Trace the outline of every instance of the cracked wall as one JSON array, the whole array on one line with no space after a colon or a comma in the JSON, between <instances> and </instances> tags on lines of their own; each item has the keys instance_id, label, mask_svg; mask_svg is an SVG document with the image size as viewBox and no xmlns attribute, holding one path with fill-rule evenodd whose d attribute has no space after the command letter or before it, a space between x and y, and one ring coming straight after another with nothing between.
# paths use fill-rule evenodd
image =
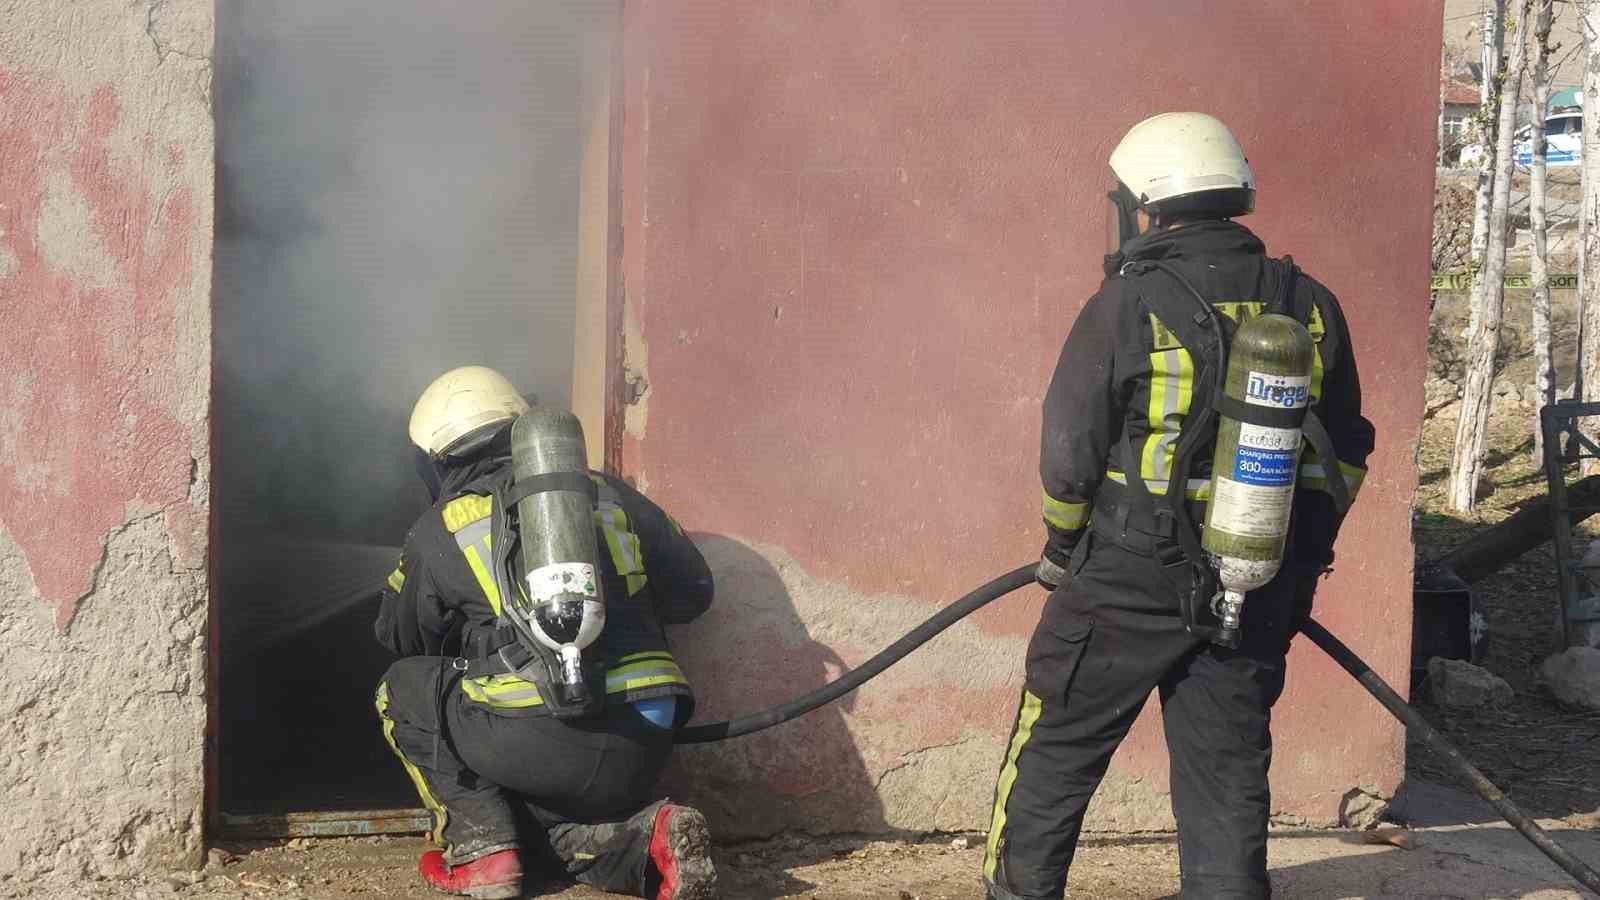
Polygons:
<instances>
[{"instance_id":1,"label":"cracked wall","mask_svg":"<svg viewBox=\"0 0 1600 900\"><path fill-rule=\"evenodd\" d=\"M762 709L861 661L940 605L1037 555L1042 542L1037 473L1040 403L1069 324L1100 281L1111 146L1139 119L1171 108L1212 110L1238 130L1263 186L1251 227L1341 294L1349 312L1379 443L1360 503L1340 540L1338 572L1319 594L1320 616L1396 684L1404 685L1409 653L1410 511L1422 394L1440 3L1391 0L1366 4L1360 30L1330 4L1132 0L1083 15L1071 3L1012 2L1003 16L962 0L790 3L779 0L658 0L624 6L621 183L626 380L649 387L626 417L621 466L690 529L703 532L719 578L719 608L676 640L713 716ZM677 790L711 808L724 832L983 828L1020 687L1019 664L1044 596L1028 588L984 610L839 706L765 734L681 754ZM1387 794L1401 777L1401 729L1315 649L1298 647L1277 717L1276 807L1285 820L1329 824L1353 787ZM1157 716L1146 714L1124 746L1091 814L1093 828L1167 828L1165 747Z\"/></svg>"},{"instance_id":2,"label":"cracked wall","mask_svg":"<svg viewBox=\"0 0 1600 900\"><path fill-rule=\"evenodd\" d=\"M0 682L0 790L10 821L0 840L0 878L28 879L51 871L70 876L111 876L199 859L205 713L205 614L209 476L210 284L213 134L210 110L212 10L207 0L81 0L23 0L8 4L0 42L0 359L0 660L8 674Z\"/></svg>"}]
</instances>

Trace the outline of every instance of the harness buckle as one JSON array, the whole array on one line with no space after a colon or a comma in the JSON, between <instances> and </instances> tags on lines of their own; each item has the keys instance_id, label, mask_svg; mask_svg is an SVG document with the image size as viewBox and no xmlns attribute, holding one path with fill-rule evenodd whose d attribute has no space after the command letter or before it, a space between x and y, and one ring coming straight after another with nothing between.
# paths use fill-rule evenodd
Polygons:
<instances>
[{"instance_id":1,"label":"harness buckle","mask_svg":"<svg viewBox=\"0 0 1600 900\"><path fill-rule=\"evenodd\" d=\"M1173 510L1167 506L1159 506L1154 509L1153 517L1157 534L1161 537L1171 539L1176 533L1176 516Z\"/></svg>"},{"instance_id":2,"label":"harness buckle","mask_svg":"<svg viewBox=\"0 0 1600 900\"><path fill-rule=\"evenodd\" d=\"M462 657L457 657L451 660L451 668L456 671L464 672L468 669L469 661Z\"/></svg>"},{"instance_id":3,"label":"harness buckle","mask_svg":"<svg viewBox=\"0 0 1600 900\"><path fill-rule=\"evenodd\" d=\"M1174 565L1187 559L1181 546L1175 543L1167 542L1160 542L1155 546L1154 557L1158 563L1164 567Z\"/></svg>"}]
</instances>

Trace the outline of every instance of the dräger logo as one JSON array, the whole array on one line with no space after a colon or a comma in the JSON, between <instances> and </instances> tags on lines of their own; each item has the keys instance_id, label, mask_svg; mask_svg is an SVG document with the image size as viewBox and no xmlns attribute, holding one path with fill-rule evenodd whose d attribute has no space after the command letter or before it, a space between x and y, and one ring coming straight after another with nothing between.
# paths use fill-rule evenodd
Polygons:
<instances>
[{"instance_id":1,"label":"dr\u00e4ger logo","mask_svg":"<svg viewBox=\"0 0 1600 900\"><path fill-rule=\"evenodd\" d=\"M1246 391L1247 398L1286 408L1295 408L1307 405L1309 398L1309 387L1304 384L1271 383L1266 376L1252 374L1249 379Z\"/></svg>"}]
</instances>

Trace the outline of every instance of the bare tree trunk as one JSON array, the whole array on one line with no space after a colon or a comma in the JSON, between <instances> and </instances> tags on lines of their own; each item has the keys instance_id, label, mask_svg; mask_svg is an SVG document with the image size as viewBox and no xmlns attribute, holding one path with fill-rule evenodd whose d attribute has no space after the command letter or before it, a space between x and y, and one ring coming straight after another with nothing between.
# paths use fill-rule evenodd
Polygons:
<instances>
[{"instance_id":1,"label":"bare tree trunk","mask_svg":"<svg viewBox=\"0 0 1600 900\"><path fill-rule=\"evenodd\" d=\"M1488 243L1490 211L1496 166L1494 149L1498 144L1496 130L1500 91L1499 63L1503 47L1505 0L1482 0L1483 5L1480 107L1478 118L1479 144L1484 151L1480 159L1474 208L1470 264L1477 272L1481 283ZM1479 327L1481 310L1475 302L1470 312L1466 336L1470 342Z\"/></svg>"},{"instance_id":2,"label":"bare tree trunk","mask_svg":"<svg viewBox=\"0 0 1600 900\"><path fill-rule=\"evenodd\" d=\"M1600 282L1600 229L1596 229L1600 218L1600 116L1584 116L1581 176L1580 249L1579 263L1580 345L1578 357L1579 375L1575 394L1588 403L1600 396ZM1591 1L1580 7L1585 45L1585 59L1583 85L1585 99L1598 96L1595 92L1600 90L1600 2ZM1593 474L1600 470L1594 461L1586 461L1583 468L1584 474Z\"/></svg>"},{"instance_id":3,"label":"bare tree trunk","mask_svg":"<svg viewBox=\"0 0 1600 900\"><path fill-rule=\"evenodd\" d=\"M1503 308L1508 209L1514 162L1513 144L1519 93L1527 55L1525 34L1517 35L1499 95L1497 145L1491 156L1496 169L1484 266L1475 284L1473 308L1477 313L1477 326L1469 335L1464 390L1449 488L1449 506L1457 512L1472 513L1482 466L1490 405L1492 398L1493 367L1498 348ZM1533 0L1521 0L1516 22L1524 29Z\"/></svg>"},{"instance_id":4,"label":"bare tree trunk","mask_svg":"<svg viewBox=\"0 0 1600 900\"><path fill-rule=\"evenodd\" d=\"M1445 129L1445 113L1446 57L1445 52L1441 52L1440 70L1441 72L1439 98L1436 121L1436 168L1443 168L1445 163L1446 140Z\"/></svg>"},{"instance_id":5,"label":"bare tree trunk","mask_svg":"<svg viewBox=\"0 0 1600 900\"><path fill-rule=\"evenodd\" d=\"M1529 201L1530 228L1532 240L1531 279L1533 288L1532 305L1532 335L1535 359L1534 385L1538 408L1556 402L1551 341L1551 321L1546 212L1547 143L1544 125L1551 87L1548 63L1554 0L1538 0L1538 10L1534 28L1536 43L1536 60L1534 68L1534 119L1531 138L1532 160ZM1533 416L1534 462L1543 468L1543 436L1537 408Z\"/></svg>"}]
</instances>

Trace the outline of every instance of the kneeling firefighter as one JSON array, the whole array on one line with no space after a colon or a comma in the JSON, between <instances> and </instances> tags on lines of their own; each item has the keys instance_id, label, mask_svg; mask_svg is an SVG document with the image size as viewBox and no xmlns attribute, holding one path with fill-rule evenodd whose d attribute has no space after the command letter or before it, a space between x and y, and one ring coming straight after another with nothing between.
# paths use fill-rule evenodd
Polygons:
<instances>
[{"instance_id":1,"label":"kneeling firefighter","mask_svg":"<svg viewBox=\"0 0 1600 900\"><path fill-rule=\"evenodd\" d=\"M1215 117L1171 112L1137 124L1113 151L1114 250L1105 261L1105 280L1072 325L1044 402L1041 465L1047 541L1036 577L1052 591L1027 651L1021 710L999 774L984 873L991 900L1057 900L1062 897L1086 807L1112 756L1154 688L1159 693L1169 754L1184 898L1266 898L1271 709L1283 688L1287 648L1299 622L1309 616L1316 582L1332 562L1334 540L1373 446L1374 430L1361 413L1360 386L1345 319L1335 295L1284 259L1267 257L1262 241L1232 219L1254 210L1255 179L1236 137Z\"/></svg>"},{"instance_id":2,"label":"kneeling firefighter","mask_svg":"<svg viewBox=\"0 0 1600 900\"><path fill-rule=\"evenodd\" d=\"M531 407L506 378L488 368L466 367L446 372L423 392L410 419L410 434L435 502L407 536L401 561L388 580L375 628L378 639L400 657L377 688L376 702L384 734L434 818L433 849L420 860L421 876L442 891L482 898L521 896L524 866L548 860L576 879L604 890L666 900L703 900L716 892L706 822L700 813L657 796L656 783L670 756L674 730L690 718L694 696L666 641L663 625L689 622L710 607L712 576L700 552L665 512L622 481L587 469L581 427L572 415Z\"/></svg>"}]
</instances>

